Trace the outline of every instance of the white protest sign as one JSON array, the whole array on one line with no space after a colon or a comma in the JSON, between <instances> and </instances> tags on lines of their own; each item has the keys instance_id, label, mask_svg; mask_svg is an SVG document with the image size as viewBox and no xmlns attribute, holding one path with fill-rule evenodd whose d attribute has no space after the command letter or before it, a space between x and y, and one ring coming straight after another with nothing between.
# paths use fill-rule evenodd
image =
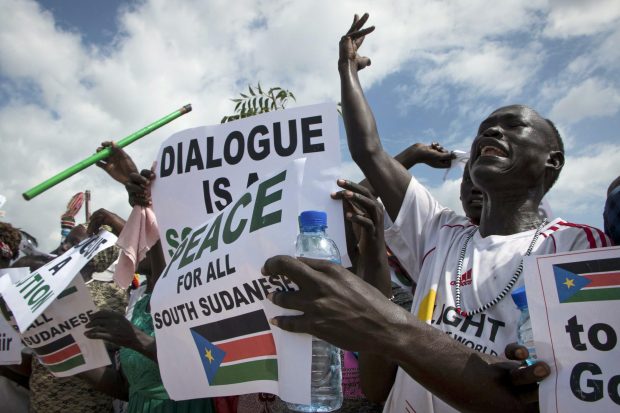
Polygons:
<instances>
[{"instance_id":1,"label":"white protest sign","mask_svg":"<svg viewBox=\"0 0 620 413\"><path fill-rule=\"evenodd\" d=\"M156 177L152 187L153 204L157 217L161 240L167 262L189 230L206 221L245 192L248 185L270 174L295 159L307 158L301 202L306 209L326 211L331 219L329 233L339 247L345 265L349 265L348 261L341 204L331 202L329 193L339 189L335 183L339 176L341 159L337 111L334 104L321 104L271 112L219 125L199 127L178 132L163 142L157 157Z\"/></svg>"},{"instance_id":2,"label":"white protest sign","mask_svg":"<svg viewBox=\"0 0 620 413\"><path fill-rule=\"evenodd\" d=\"M82 277L75 277L66 289L45 310L22 335L23 342L35 353L41 363L55 376L64 377L110 364L110 359L103 341L90 339L84 336L85 326L90 320L90 316L98 310Z\"/></svg>"},{"instance_id":3,"label":"white protest sign","mask_svg":"<svg viewBox=\"0 0 620 413\"><path fill-rule=\"evenodd\" d=\"M294 243L297 234L298 198L302 174L303 160L297 160L268 179L262 178L236 201L206 223L197 227L183 241L155 286L151 302L151 309L157 341L158 360L164 385L171 398L177 400L265 392L279 395L284 400L306 404L310 402L311 337L307 335L289 333L271 326L267 320L277 315L285 314L285 310L271 304L266 298L267 293L295 289L293 282L279 276L263 277L259 271L267 258L279 254L295 255Z\"/></svg>"},{"instance_id":4,"label":"white protest sign","mask_svg":"<svg viewBox=\"0 0 620 413\"><path fill-rule=\"evenodd\" d=\"M0 316L0 365L4 365L17 364L21 363L22 358L21 353L24 347L19 334L9 322L11 315L6 307L2 308L3 316ZM0 277L0 284L9 284L13 280L17 281L24 276L29 274L29 268L11 268L0 270L2 274Z\"/></svg>"},{"instance_id":5,"label":"white protest sign","mask_svg":"<svg viewBox=\"0 0 620 413\"><path fill-rule=\"evenodd\" d=\"M21 352L24 347L17 332L5 319L4 317L0 317L0 365L20 364L22 359Z\"/></svg>"},{"instance_id":6,"label":"white protest sign","mask_svg":"<svg viewBox=\"0 0 620 413\"><path fill-rule=\"evenodd\" d=\"M539 384L540 412L580 413L597 412L620 412L620 347L618 340L620 331L620 246L600 249L570 252L561 254L530 257L526 259L524 269L526 290L534 334L537 357L550 365L552 374Z\"/></svg>"},{"instance_id":7,"label":"white protest sign","mask_svg":"<svg viewBox=\"0 0 620 413\"><path fill-rule=\"evenodd\" d=\"M0 292L12 312L20 331L24 332L32 323L54 300L67 286L75 276L96 254L113 245L116 241L117 237L106 231L101 231L100 233L84 240L63 254L31 274L17 282L5 286Z\"/></svg>"}]
</instances>

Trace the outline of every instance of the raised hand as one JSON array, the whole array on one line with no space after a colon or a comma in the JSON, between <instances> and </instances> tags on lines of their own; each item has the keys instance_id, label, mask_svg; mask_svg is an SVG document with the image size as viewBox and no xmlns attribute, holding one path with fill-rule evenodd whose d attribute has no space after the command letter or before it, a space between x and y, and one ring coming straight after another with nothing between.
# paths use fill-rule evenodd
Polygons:
<instances>
[{"instance_id":1,"label":"raised hand","mask_svg":"<svg viewBox=\"0 0 620 413\"><path fill-rule=\"evenodd\" d=\"M415 152L415 156L419 163L424 163L434 168L449 168L454 157L454 154L446 150L443 146L435 142L430 145L419 143L413 144L407 151Z\"/></svg>"},{"instance_id":2,"label":"raised hand","mask_svg":"<svg viewBox=\"0 0 620 413\"><path fill-rule=\"evenodd\" d=\"M115 180L122 184L126 184L128 181L131 173L138 173L138 170L134 162L124 150L116 146L115 142L109 141L105 141L97 149L98 152L106 148L110 148L111 152L110 156L96 163L96 165L104 170Z\"/></svg>"},{"instance_id":3,"label":"raised hand","mask_svg":"<svg viewBox=\"0 0 620 413\"><path fill-rule=\"evenodd\" d=\"M339 45L339 64L346 64L350 62L355 63L357 70L361 70L370 65L372 61L367 57L363 57L358 54L358 51L362 44L366 35L374 31L376 27L372 26L362 29L369 16L366 12L361 18L356 14L349 30L341 39Z\"/></svg>"},{"instance_id":4,"label":"raised hand","mask_svg":"<svg viewBox=\"0 0 620 413\"><path fill-rule=\"evenodd\" d=\"M122 230L125 224L125 220L116 214L109 211L105 209L101 208L94 212L91 217L87 230L88 235L92 235L98 232L102 225L106 225L111 227L114 235L118 236Z\"/></svg>"},{"instance_id":5,"label":"raised hand","mask_svg":"<svg viewBox=\"0 0 620 413\"><path fill-rule=\"evenodd\" d=\"M147 207L152 205L150 186L155 177L155 172L145 169L138 174L137 172L129 174L129 180L125 185L129 198L129 202L132 207L136 205Z\"/></svg>"},{"instance_id":6,"label":"raised hand","mask_svg":"<svg viewBox=\"0 0 620 413\"><path fill-rule=\"evenodd\" d=\"M338 180L336 184L345 190L331 194L333 199L342 199L345 207L345 218L352 223L354 232L358 235L359 257L357 263L357 273L361 278L370 283L388 296L391 294L391 288L384 236L383 221L383 206L373 195L370 190L362 185L346 180Z\"/></svg>"}]
</instances>

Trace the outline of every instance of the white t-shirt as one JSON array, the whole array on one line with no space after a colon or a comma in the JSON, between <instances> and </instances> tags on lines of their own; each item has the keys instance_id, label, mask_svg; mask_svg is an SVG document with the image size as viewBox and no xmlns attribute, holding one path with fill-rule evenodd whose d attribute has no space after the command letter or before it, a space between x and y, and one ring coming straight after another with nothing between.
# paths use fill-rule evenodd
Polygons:
<instances>
[{"instance_id":1,"label":"white t-shirt","mask_svg":"<svg viewBox=\"0 0 620 413\"><path fill-rule=\"evenodd\" d=\"M386 243L417 284L411 312L421 320L444 332L465 345L482 353L503 356L506 345L517 341L516 326L520 314L509 295L494 306L479 314L465 318L458 315L455 310L455 290L456 270L461 249L468 234L475 231L466 251L461 280L461 308L466 311L477 309L495 298L505 287L514 274L536 232L532 230L506 236L493 235L482 238L474 225L467 219L440 205L422 185L412 178L398 216L394 224L385 231ZM532 255L538 255L608 246L610 242L601 230L556 219L546 225L532 251ZM403 370L399 368L392 390L385 405L384 412L448 413L456 411L416 382ZM516 285L523 285L522 275Z\"/></svg>"}]
</instances>

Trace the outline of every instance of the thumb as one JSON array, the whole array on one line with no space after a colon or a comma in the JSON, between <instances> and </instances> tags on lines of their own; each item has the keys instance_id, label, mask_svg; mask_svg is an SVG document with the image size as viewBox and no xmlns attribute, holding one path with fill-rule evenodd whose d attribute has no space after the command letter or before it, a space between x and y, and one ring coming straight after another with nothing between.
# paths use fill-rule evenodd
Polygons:
<instances>
[{"instance_id":1,"label":"thumb","mask_svg":"<svg viewBox=\"0 0 620 413\"><path fill-rule=\"evenodd\" d=\"M358 70L361 70L365 68L366 67L371 65L371 59L367 57L359 57L357 60L357 66Z\"/></svg>"},{"instance_id":2,"label":"thumb","mask_svg":"<svg viewBox=\"0 0 620 413\"><path fill-rule=\"evenodd\" d=\"M108 168L108 163L107 163L103 161L98 161L97 163L96 161L96 166L97 166L105 170L109 169Z\"/></svg>"}]
</instances>

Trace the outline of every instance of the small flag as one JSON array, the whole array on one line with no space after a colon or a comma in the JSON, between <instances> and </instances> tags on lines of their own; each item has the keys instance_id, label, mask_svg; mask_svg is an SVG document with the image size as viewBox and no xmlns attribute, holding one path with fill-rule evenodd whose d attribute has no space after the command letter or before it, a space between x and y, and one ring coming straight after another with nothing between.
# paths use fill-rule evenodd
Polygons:
<instances>
[{"instance_id":1,"label":"small flag","mask_svg":"<svg viewBox=\"0 0 620 413\"><path fill-rule=\"evenodd\" d=\"M560 303L569 303L578 302L597 301L620 300L620 258L611 258L607 259L586 261L559 264L553 265L553 269Z\"/></svg>"},{"instance_id":2,"label":"small flag","mask_svg":"<svg viewBox=\"0 0 620 413\"><path fill-rule=\"evenodd\" d=\"M85 360L82 354L79 346L75 341L72 335L69 334L58 339L43 346L32 349L38 357L39 361L44 365L52 372L58 373L70 370L78 366L85 364Z\"/></svg>"},{"instance_id":3,"label":"small flag","mask_svg":"<svg viewBox=\"0 0 620 413\"><path fill-rule=\"evenodd\" d=\"M210 385L226 385L261 380L278 380L277 359L275 345L269 324L263 311L259 310L254 312L191 328L191 332L201 359L206 376Z\"/></svg>"}]
</instances>

